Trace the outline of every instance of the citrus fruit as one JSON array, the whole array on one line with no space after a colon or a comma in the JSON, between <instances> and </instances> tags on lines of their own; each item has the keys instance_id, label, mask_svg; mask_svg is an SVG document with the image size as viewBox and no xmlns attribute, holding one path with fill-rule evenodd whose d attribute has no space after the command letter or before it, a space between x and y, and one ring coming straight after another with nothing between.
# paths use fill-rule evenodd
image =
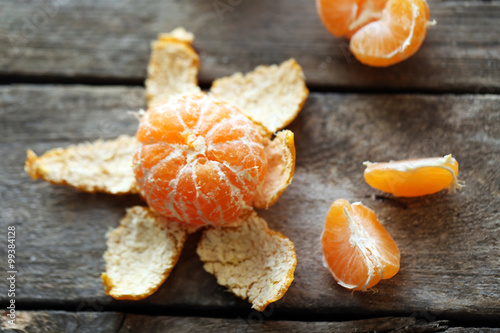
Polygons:
<instances>
[{"instance_id":1,"label":"citrus fruit","mask_svg":"<svg viewBox=\"0 0 500 333\"><path fill-rule=\"evenodd\" d=\"M457 160L450 155L442 157L438 157L414 159L386 162L388 163L376 163L366 162L364 163L367 167L364 172L364 177L367 183L374 188L403 197L413 197L426 195L435 193L447 188L453 191L464 186L463 182L457 179L459 166Z\"/></svg>"},{"instance_id":2,"label":"citrus fruit","mask_svg":"<svg viewBox=\"0 0 500 333\"><path fill-rule=\"evenodd\" d=\"M338 37L344 36L350 38L353 34L355 32L368 23L380 18L383 9L388 0L353 0L349 1L343 0L316 0L316 5L318 13L324 25L330 33Z\"/></svg>"},{"instance_id":3,"label":"citrus fruit","mask_svg":"<svg viewBox=\"0 0 500 333\"><path fill-rule=\"evenodd\" d=\"M263 142L257 126L230 104L201 94L183 96L149 109L141 119L137 135L139 147L134 157L134 171L137 182L145 199L152 208L161 215L176 219L192 226L215 225L225 225L231 223L246 209L250 209L253 199L266 176L267 164Z\"/></svg>"},{"instance_id":4,"label":"citrus fruit","mask_svg":"<svg viewBox=\"0 0 500 333\"><path fill-rule=\"evenodd\" d=\"M366 290L374 286L382 279L387 279L393 276L399 271L400 263L400 252L395 242L386 230L378 221L373 211L358 202L351 205L347 200L339 199L334 202L329 209L321 239L325 264L337 282L343 287L354 290Z\"/></svg>"},{"instance_id":5,"label":"citrus fruit","mask_svg":"<svg viewBox=\"0 0 500 333\"><path fill-rule=\"evenodd\" d=\"M367 65L378 67L386 67L402 61L416 53L423 43L429 24L429 9L426 0L367 0L363 1L317 0L318 12L324 24L331 33L337 36L344 36L351 38L350 49L354 56L361 62Z\"/></svg>"}]
</instances>

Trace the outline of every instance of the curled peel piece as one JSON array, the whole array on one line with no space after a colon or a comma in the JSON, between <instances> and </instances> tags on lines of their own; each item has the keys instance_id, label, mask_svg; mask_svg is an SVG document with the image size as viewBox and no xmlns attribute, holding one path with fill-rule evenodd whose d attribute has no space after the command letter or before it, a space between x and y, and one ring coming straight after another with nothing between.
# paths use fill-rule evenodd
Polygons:
<instances>
[{"instance_id":1,"label":"curled peel piece","mask_svg":"<svg viewBox=\"0 0 500 333\"><path fill-rule=\"evenodd\" d=\"M266 145L265 152L268 163L268 169L266 177L263 184L254 201L254 207L259 208L267 208L273 205L289 185L292 181L295 167L295 156L294 134L288 130L284 130L277 133L276 137Z\"/></svg>"},{"instance_id":2,"label":"curled peel piece","mask_svg":"<svg viewBox=\"0 0 500 333\"><path fill-rule=\"evenodd\" d=\"M197 252L204 264L204 269L208 272L215 275L218 283L226 287L237 296L244 299L248 299L254 309L262 311L271 303L280 299L285 294L293 280L297 260L293 243L280 233L269 229L266 222L253 211L245 217L240 217L241 223L235 227L210 228L205 231L198 245Z\"/></svg>"},{"instance_id":3,"label":"curled peel piece","mask_svg":"<svg viewBox=\"0 0 500 333\"><path fill-rule=\"evenodd\" d=\"M148 68L148 77L145 83L148 107L154 106L166 101L174 96L186 94L197 93L201 91L197 82L197 78L199 67L199 57L190 44L194 38L193 34L181 28L176 28L172 32L165 34L160 34L157 40L152 43L152 51Z\"/></svg>"},{"instance_id":4,"label":"curled peel piece","mask_svg":"<svg viewBox=\"0 0 500 333\"><path fill-rule=\"evenodd\" d=\"M40 178L53 184L68 185L86 192L103 192L113 194L139 193L132 167L132 161L136 148L137 142L135 137L123 135L116 139L107 141L99 140L92 143L85 143L63 148L56 148L48 151L39 157L31 150L27 150L27 159L25 163L25 171L34 179Z\"/></svg>"},{"instance_id":5,"label":"curled peel piece","mask_svg":"<svg viewBox=\"0 0 500 333\"><path fill-rule=\"evenodd\" d=\"M308 90L305 84L305 77L301 67L294 59L290 59L278 65L266 66L260 66L248 74L236 73L231 76L214 80L211 89L211 95L226 100L236 106L247 116L264 127L268 133L274 133L278 130L283 128L294 120L303 106L308 95Z\"/></svg>"},{"instance_id":6,"label":"curled peel piece","mask_svg":"<svg viewBox=\"0 0 500 333\"><path fill-rule=\"evenodd\" d=\"M179 257L188 233L177 223L163 218L156 214L151 209L144 207L136 206L127 210L126 216L120 222L120 226L108 233L107 250L104 256L106 263L106 272L102 274L102 278L106 293L116 299L123 300L137 300L142 299L154 293L163 283L169 275L176 263Z\"/></svg>"},{"instance_id":7,"label":"curled peel piece","mask_svg":"<svg viewBox=\"0 0 500 333\"><path fill-rule=\"evenodd\" d=\"M178 27L168 33L160 33L158 36L158 40L161 41L179 41L184 42L190 46L190 45L194 40L194 34L185 30L183 27Z\"/></svg>"}]
</instances>

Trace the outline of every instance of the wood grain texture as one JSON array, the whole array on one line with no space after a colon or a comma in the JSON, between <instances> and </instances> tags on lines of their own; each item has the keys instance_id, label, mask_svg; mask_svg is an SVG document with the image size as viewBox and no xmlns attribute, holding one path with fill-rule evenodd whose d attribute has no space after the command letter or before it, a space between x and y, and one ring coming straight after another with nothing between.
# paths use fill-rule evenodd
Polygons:
<instances>
[{"instance_id":1,"label":"wood grain texture","mask_svg":"<svg viewBox=\"0 0 500 333\"><path fill-rule=\"evenodd\" d=\"M309 86L347 90L398 91L462 91L474 93L492 93L500 91L500 27L497 23L500 16L500 1L429 0L431 18L437 20L437 25L430 28L423 46L416 55L409 60L387 69L370 68L357 62L348 50L348 40L331 36L322 25L316 13L314 1L300 0L267 1L263 0L210 0L176 1L153 0L143 3L131 1L96 0L84 3L76 0L13 1L0 0L0 79L7 81L17 78L80 82L124 82L143 83L150 51L149 42L160 32L166 32L181 24L196 34L194 45L201 57L200 83L210 84L213 79L239 71L251 71L256 65L279 63L293 56L303 66Z\"/></svg>"},{"instance_id":2,"label":"wood grain texture","mask_svg":"<svg viewBox=\"0 0 500 333\"><path fill-rule=\"evenodd\" d=\"M298 258L295 279L286 295L269 308L270 316L319 317L409 315L420 313L436 318L493 321L500 308L500 250L498 244L500 225L500 174L498 170L500 159L499 97L492 95L389 95L312 93L303 111L289 127L295 134L297 163L294 180L274 207L259 212L272 229L282 232L294 242ZM18 278L16 301L24 305L45 303L64 305L78 311L98 311L113 308L197 311L246 312L251 306L229 293L215 282L215 278L204 271L195 251L199 233L191 235L177 265L169 278L156 294L140 302L117 302L105 296L99 276L104 269L105 233L111 227L117 226L127 207L142 203L138 197L80 193L70 188L54 186L39 181L33 182L23 170L26 148L39 152L80 141L115 137L121 133L134 134L137 120L126 111L144 107L143 89L120 87L53 86L0 86L0 206L0 229L5 230L7 225L16 225ZM319 238L329 205L337 198L359 201L372 208L400 247L402 259L400 272L393 278L378 284L376 292L351 292L338 286L322 264ZM458 177L467 181L467 188L455 194L441 193L416 199L398 199L373 190L363 180L363 162L440 155L453 153L462 167ZM0 302L7 302L6 295L1 294Z\"/></svg>"},{"instance_id":3,"label":"wood grain texture","mask_svg":"<svg viewBox=\"0 0 500 333\"><path fill-rule=\"evenodd\" d=\"M224 319L193 317L151 317L139 315L127 315L122 327L119 333L129 333L141 331L154 332L174 332L178 333L199 332L316 332L340 332L344 333L379 332L442 332L447 328L446 323L434 321L435 322L419 322L413 317L389 317L341 322L308 322L286 321L269 321L252 318Z\"/></svg>"},{"instance_id":4,"label":"wood grain texture","mask_svg":"<svg viewBox=\"0 0 500 333\"><path fill-rule=\"evenodd\" d=\"M116 312L81 312L47 311L17 311L17 323L15 327L4 321L5 311L1 311L0 329L4 332L10 333L19 332L31 333L52 332L96 333L105 332L127 333L132 332L173 332L177 333L190 332L324 332L360 333L369 332L442 332L447 328L446 322L438 321L425 322L419 321L414 317L388 317L342 322L307 322L285 321L265 321L255 318L247 319L239 318L235 319L190 317L154 316L127 314Z\"/></svg>"},{"instance_id":5,"label":"wood grain texture","mask_svg":"<svg viewBox=\"0 0 500 333\"><path fill-rule=\"evenodd\" d=\"M0 331L8 333L45 333L62 332L85 333L101 333L118 332L125 317L125 314L121 313L75 312L53 311L17 311L15 325L9 324L6 318L6 311L0 311Z\"/></svg>"},{"instance_id":6,"label":"wood grain texture","mask_svg":"<svg viewBox=\"0 0 500 333\"><path fill-rule=\"evenodd\" d=\"M500 328L495 328L483 327L479 328L471 327L452 327L454 328L450 328L445 331L447 333L496 333L500 332Z\"/></svg>"},{"instance_id":7,"label":"wood grain texture","mask_svg":"<svg viewBox=\"0 0 500 333\"><path fill-rule=\"evenodd\" d=\"M116 312L76 312L54 311L17 311L16 325L9 324L5 318L6 311L0 311L0 328L2 332L11 333L19 332L30 333L55 332L93 333L108 332L124 333L135 332L173 332L177 333L190 332L297 332L361 333L366 332L421 333L441 332L450 333L498 333L500 329L496 328L453 327L449 328L447 321L431 321L419 320L414 317L385 317L360 320L337 322L325 322L313 321L307 322L262 320L256 317L229 319L219 318L156 316L139 315Z\"/></svg>"}]
</instances>

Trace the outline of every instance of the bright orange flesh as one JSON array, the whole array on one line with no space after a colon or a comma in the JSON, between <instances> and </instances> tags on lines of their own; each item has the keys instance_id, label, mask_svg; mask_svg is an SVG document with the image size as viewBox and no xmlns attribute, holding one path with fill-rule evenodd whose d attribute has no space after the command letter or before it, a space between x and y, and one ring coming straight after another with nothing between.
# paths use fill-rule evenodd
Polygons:
<instances>
[{"instance_id":1,"label":"bright orange flesh","mask_svg":"<svg viewBox=\"0 0 500 333\"><path fill-rule=\"evenodd\" d=\"M373 211L359 203L351 204L342 198L332 204L326 218L325 226L321 239L325 263L335 279L343 287L354 290L366 290L374 286L382 279L387 279L393 276L399 271L400 263L400 252L395 242L385 229L378 221Z\"/></svg>"},{"instance_id":2,"label":"bright orange flesh","mask_svg":"<svg viewBox=\"0 0 500 333\"><path fill-rule=\"evenodd\" d=\"M364 173L365 180L371 186L382 191L394 194L395 196L408 197L413 197L426 195L435 193L447 188L454 190L463 186L457 177L459 167L458 162L450 155L443 157L438 157L406 160L383 163L364 163L368 165Z\"/></svg>"},{"instance_id":3,"label":"bright orange flesh","mask_svg":"<svg viewBox=\"0 0 500 333\"><path fill-rule=\"evenodd\" d=\"M424 41L429 23L429 9L426 0L317 0L317 6L319 14L324 24L331 33L337 36L352 37L350 44L350 50L359 61L367 65L378 67L385 67L403 61L416 53Z\"/></svg>"},{"instance_id":4,"label":"bright orange flesh","mask_svg":"<svg viewBox=\"0 0 500 333\"><path fill-rule=\"evenodd\" d=\"M134 158L134 170L137 181L148 204L161 215L179 220L192 226L215 225L227 225L234 221L243 210L251 207L251 203L266 175L267 163L261 136L258 128L232 105L201 94L183 97L149 109L141 120L137 135L138 140L141 144Z\"/></svg>"},{"instance_id":5,"label":"bright orange flesh","mask_svg":"<svg viewBox=\"0 0 500 333\"><path fill-rule=\"evenodd\" d=\"M397 63L406 59L415 54L422 44L426 35L429 18L429 11L427 3L423 0L390 0L386 5L382 13L382 18L365 26L356 33L353 37L350 44L350 48L352 52L359 61L370 66L383 67Z\"/></svg>"},{"instance_id":6,"label":"bright orange flesh","mask_svg":"<svg viewBox=\"0 0 500 333\"><path fill-rule=\"evenodd\" d=\"M334 35L338 37L344 36L349 38L358 30L365 25L380 18L383 9L388 0L316 0L316 4L319 15L325 27Z\"/></svg>"}]
</instances>

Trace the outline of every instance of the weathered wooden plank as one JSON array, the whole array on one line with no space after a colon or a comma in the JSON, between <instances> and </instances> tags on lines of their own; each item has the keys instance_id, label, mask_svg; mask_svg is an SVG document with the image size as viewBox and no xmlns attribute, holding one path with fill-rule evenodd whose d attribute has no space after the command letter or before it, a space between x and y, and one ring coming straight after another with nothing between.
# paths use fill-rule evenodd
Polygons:
<instances>
[{"instance_id":1,"label":"weathered wooden plank","mask_svg":"<svg viewBox=\"0 0 500 333\"><path fill-rule=\"evenodd\" d=\"M0 0L0 76L2 80L30 78L82 81L131 82L142 83L146 75L146 67L149 56L149 41L155 38L157 33L167 31L181 24L196 34L195 47L201 54L200 82L208 85L215 78L238 71L248 71L261 64L279 63L290 57L295 57L304 68L309 85L348 90L426 90L492 93L500 91L500 27L497 23L500 16L500 1L429 0L431 17L439 23L430 28L427 39L419 52L412 59L387 69L369 68L358 63L348 51L348 43L345 39L332 37L323 27L317 15L314 1L297 0L259 1L200 0L187 2L154 0L143 3L131 1L96 0L84 3L76 0L13 1Z\"/></svg>"},{"instance_id":2,"label":"weathered wooden plank","mask_svg":"<svg viewBox=\"0 0 500 333\"><path fill-rule=\"evenodd\" d=\"M177 332L181 333L188 332L298 332L340 332L345 333L366 332L441 332L448 326L441 322L419 322L413 317L390 317L340 322L320 322L314 321L310 322L288 321L270 321L257 318L219 319L213 318L191 317L151 317L139 315L127 315L125 319L120 333L129 333L141 331L154 332Z\"/></svg>"},{"instance_id":3,"label":"weathered wooden plank","mask_svg":"<svg viewBox=\"0 0 500 333\"><path fill-rule=\"evenodd\" d=\"M493 328L457 327L447 328L447 322L418 320L414 317L388 317L338 322L325 322L313 321L309 322L291 321L276 321L264 320L255 314L251 317L233 319L193 317L154 316L127 314L116 312L76 312L54 311L17 311L15 324L9 323L8 312L0 311L0 329L5 333L23 332L27 333L58 332L90 333L109 332L125 333L130 332L174 332L178 333L187 332L290 332L340 332L344 333L355 332L359 333L366 332L436 332L457 333L468 332L495 333L500 332L500 328Z\"/></svg>"},{"instance_id":4,"label":"weathered wooden plank","mask_svg":"<svg viewBox=\"0 0 500 333\"><path fill-rule=\"evenodd\" d=\"M483 327L479 328L469 327L452 327L454 328L450 328L445 331L447 333L495 333L500 332L500 328L493 328Z\"/></svg>"},{"instance_id":5,"label":"weathered wooden plank","mask_svg":"<svg viewBox=\"0 0 500 333\"><path fill-rule=\"evenodd\" d=\"M10 333L21 332L25 333L58 332L91 333L101 333L118 332L126 315L121 313L75 312L53 311L16 311L15 321L10 323L7 311L0 311L0 331Z\"/></svg>"},{"instance_id":6,"label":"weathered wooden plank","mask_svg":"<svg viewBox=\"0 0 500 333\"><path fill-rule=\"evenodd\" d=\"M388 317L340 322L309 322L287 321L267 321L257 318L240 318L234 319L191 317L153 316L128 314L116 312L74 312L52 311L18 311L15 325L9 324L5 318L6 312L1 311L0 329L5 332L11 333L20 331L28 333L51 332L73 332L77 333L92 332L115 332L119 333L134 332L226 332L339 332L345 333L352 332L441 332L447 327L446 322L438 321L427 322L417 321L415 317Z\"/></svg>"},{"instance_id":7,"label":"weathered wooden plank","mask_svg":"<svg viewBox=\"0 0 500 333\"><path fill-rule=\"evenodd\" d=\"M295 243L298 259L295 280L284 298L269 308L271 315L315 316L408 315L421 312L431 317L492 321L500 308L500 251L496 235L500 229L500 174L497 170L500 160L499 96L327 94L310 95L304 110L290 127L295 132L297 163L294 181L275 206L258 213L267 220L270 227L283 233ZM5 231L7 225L16 225L18 279L16 299L20 304L64 304L78 310L95 311L120 306L128 309L153 308L157 309L241 312L248 311L249 305L218 286L213 277L204 271L195 251L198 233L190 237L176 268L162 288L148 299L138 302L116 302L105 296L100 279L104 267L105 231L116 226L126 207L141 203L138 197L80 193L75 190L32 181L23 171L25 149L31 148L37 153L84 139L111 138L121 133L135 133L136 120L125 111L144 106L142 89L121 87L45 86L12 86L1 88L0 136L0 228ZM362 201L374 210L398 244L402 255L401 270L393 279L381 282L377 287L378 292L353 293L337 285L322 264L319 239L330 202L341 197L354 201ZM413 199L395 199L374 190L364 183L362 162L446 154L452 152L462 167L459 175L468 185L462 192L448 195L444 193ZM3 293L0 302L8 301Z\"/></svg>"}]
</instances>

